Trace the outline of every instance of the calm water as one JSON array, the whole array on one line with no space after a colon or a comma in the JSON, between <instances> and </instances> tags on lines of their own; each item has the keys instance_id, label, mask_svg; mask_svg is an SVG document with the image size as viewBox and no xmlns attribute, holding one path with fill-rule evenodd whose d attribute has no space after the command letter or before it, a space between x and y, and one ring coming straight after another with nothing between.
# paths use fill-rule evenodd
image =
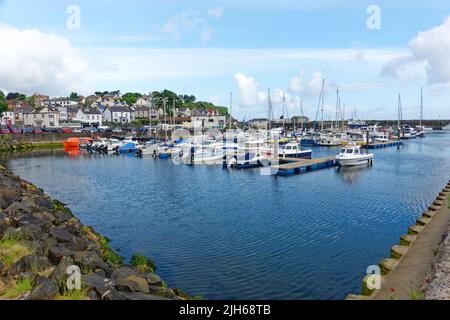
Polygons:
<instances>
[{"instance_id":1,"label":"calm water","mask_svg":"<svg viewBox=\"0 0 450 320\"><path fill-rule=\"evenodd\" d=\"M264 177L253 171L228 171L218 167L199 166L195 167L173 165L170 161L110 156L88 155L70 157L62 152L43 152L12 158L8 165L15 173L45 189L48 194L68 204L84 224L90 225L112 240L112 246L128 259L136 251L153 258L158 266L157 272L173 287L179 287L192 294L202 295L209 299L343 299L349 293L357 293L367 267L388 256L391 247L429 204L450 177L450 134L433 134L425 139L407 142L401 149L391 148L376 151L375 166L346 170L329 169L291 177ZM314 156L336 154L336 150L314 148Z\"/></svg>"}]
</instances>

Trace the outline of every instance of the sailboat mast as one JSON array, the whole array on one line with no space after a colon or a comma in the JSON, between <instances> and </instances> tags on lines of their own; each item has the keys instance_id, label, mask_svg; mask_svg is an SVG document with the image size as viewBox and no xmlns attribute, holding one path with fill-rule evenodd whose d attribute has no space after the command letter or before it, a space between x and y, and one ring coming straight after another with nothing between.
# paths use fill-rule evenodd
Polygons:
<instances>
[{"instance_id":1,"label":"sailboat mast","mask_svg":"<svg viewBox=\"0 0 450 320\"><path fill-rule=\"evenodd\" d=\"M283 91L283 108L282 106L283 110L283 130L285 133L285 106L286 104L285 95Z\"/></svg>"},{"instance_id":2,"label":"sailboat mast","mask_svg":"<svg viewBox=\"0 0 450 320\"><path fill-rule=\"evenodd\" d=\"M324 128L324 95L325 83L325 79L322 79L322 83L321 96L322 99L321 104L321 130L325 129Z\"/></svg>"},{"instance_id":3,"label":"sailboat mast","mask_svg":"<svg viewBox=\"0 0 450 320\"><path fill-rule=\"evenodd\" d=\"M421 100L420 115L420 127L422 130L423 116L423 87L421 87Z\"/></svg>"},{"instance_id":4,"label":"sailboat mast","mask_svg":"<svg viewBox=\"0 0 450 320\"><path fill-rule=\"evenodd\" d=\"M229 128L231 131L232 127L232 116L231 114L232 110L233 94L234 93L230 92L230 110L229 115L230 119L229 124Z\"/></svg>"},{"instance_id":5,"label":"sailboat mast","mask_svg":"<svg viewBox=\"0 0 450 320\"><path fill-rule=\"evenodd\" d=\"M269 106L268 104L269 109L268 114L268 131L272 130L271 129L271 123L272 109L271 96L270 91L270 87L268 90L268 102Z\"/></svg>"}]
</instances>

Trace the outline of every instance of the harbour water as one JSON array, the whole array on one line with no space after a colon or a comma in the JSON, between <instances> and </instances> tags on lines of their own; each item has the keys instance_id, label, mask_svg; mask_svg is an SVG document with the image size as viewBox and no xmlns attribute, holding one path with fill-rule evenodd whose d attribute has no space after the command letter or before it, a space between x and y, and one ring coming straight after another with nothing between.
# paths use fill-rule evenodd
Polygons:
<instances>
[{"instance_id":1,"label":"harbour water","mask_svg":"<svg viewBox=\"0 0 450 320\"><path fill-rule=\"evenodd\" d=\"M389 255L390 248L430 203L450 177L450 134L430 134L426 138L408 141L398 150L394 148L371 150L376 156L373 166L343 169L334 168L288 177L261 176L257 170L224 170L219 166L195 166L175 165L169 160L140 159L135 157L82 154L74 158L61 151L50 151L15 155L9 159L8 166L13 172L43 188L49 195L67 204L83 223L91 226L110 239L113 247L127 259L136 251L152 258L158 266L158 274L168 281L170 287L178 287L194 295L201 295L208 299L344 299L349 292L358 292L367 267L378 263L381 258ZM336 154L338 149L313 148L313 158Z\"/></svg>"}]
</instances>

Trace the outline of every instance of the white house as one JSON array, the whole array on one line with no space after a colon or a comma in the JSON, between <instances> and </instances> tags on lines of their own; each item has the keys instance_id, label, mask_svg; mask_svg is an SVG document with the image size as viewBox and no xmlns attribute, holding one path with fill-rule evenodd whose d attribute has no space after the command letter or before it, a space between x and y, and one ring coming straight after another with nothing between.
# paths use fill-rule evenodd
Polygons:
<instances>
[{"instance_id":1,"label":"white house","mask_svg":"<svg viewBox=\"0 0 450 320\"><path fill-rule=\"evenodd\" d=\"M90 108L80 108L78 111L74 120L79 122L83 124L81 125L88 126L93 126L95 127L102 126L103 122L103 115L98 109L88 107Z\"/></svg>"},{"instance_id":2,"label":"white house","mask_svg":"<svg viewBox=\"0 0 450 320\"><path fill-rule=\"evenodd\" d=\"M48 107L41 107L43 108L36 109L30 112L23 113L23 123L25 126L29 126L45 128L58 127L60 126L60 116L59 112L56 108Z\"/></svg>"},{"instance_id":3,"label":"white house","mask_svg":"<svg viewBox=\"0 0 450 320\"><path fill-rule=\"evenodd\" d=\"M49 99L44 101L44 105L47 106L55 106L53 107L60 106L65 107L76 106L79 104L78 101L69 99L67 98L56 98L52 99Z\"/></svg>"},{"instance_id":4,"label":"white house","mask_svg":"<svg viewBox=\"0 0 450 320\"><path fill-rule=\"evenodd\" d=\"M194 128L205 128L203 129L219 128L223 127L226 123L226 117L224 116L192 116L191 119L192 124Z\"/></svg>"},{"instance_id":5,"label":"white house","mask_svg":"<svg viewBox=\"0 0 450 320\"><path fill-rule=\"evenodd\" d=\"M131 122L131 110L123 106L109 106L104 110L103 115L103 117L104 121L111 122L126 124Z\"/></svg>"},{"instance_id":6,"label":"white house","mask_svg":"<svg viewBox=\"0 0 450 320\"><path fill-rule=\"evenodd\" d=\"M1 125L4 126L14 126L15 124L15 112L9 110L2 113L1 121Z\"/></svg>"}]
</instances>

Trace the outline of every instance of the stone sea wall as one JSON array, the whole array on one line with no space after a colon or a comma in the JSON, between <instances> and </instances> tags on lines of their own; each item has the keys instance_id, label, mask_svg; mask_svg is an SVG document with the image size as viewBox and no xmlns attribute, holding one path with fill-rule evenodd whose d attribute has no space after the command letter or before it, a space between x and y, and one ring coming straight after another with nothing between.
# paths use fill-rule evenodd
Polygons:
<instances>
[{"instance_id":1,"label":"stone sea wall","mask_svg":"<svg viewBox=\"0 0 450 320\"><path fill-rule=\"evenodd\" d=\"M407 268L399 270L406 257L418 252L418 248L414 246L423 235L428 232L426 241L430 242L430 225L442 225L444 228L434 228L432 232L440 234L434 234L433 238L437 238L443 241L435 241L434 252L435 260L419 255L416 265L428 264L429 268L432 269L432 273L415 280L419 282L421 286L418 291L412 290L406 299L420 300L425 299L450 299L450 238L449 234L450 228L449 219L444 219L446 216L444 210L448 211L447 207L450 208L450 180L426 211L417 219L416 225L408 227L408 233L400 237L400 243L391 248L390 257L381 261L379 267L381 274L381 283L382 290L373 288L373 282L374 278L372 274L368 274L363 280L360 294L351 294L347 296L347 300L365 300L380 299L376 296L381 292L383 297L386 296L386 290L392 290L391 300L399 293L394 291L394 288L387 289L386 283L396 270L396 277L400 279L409 279L403 273L407 272L412 275L414 271ZM409 268L414 267L409 261Z\"/></svg>"},{"instance_id":2,"label":"stone sea wall","mask_svg":"<svg viewBox=\"0 0 450 320\"><path fill-rule=\"evenodd\" d=\"M42 190L14 175L5 168L0 165L0 300L12 299L29 300L157 300L166 299L175 300L192 299L188 295L177 289L169 289L159 276L154 273L155 267L151 261L140 255L135 255L129 265L124 265L121 257L110 248L107 240L89 227L85 226L61 203L46 196ZM77 281L72 279L81 279L81 287L75 288L68 286L68 282L76 286ZM74 269L78 269L81 273L70 274Z\"/></svg>"}]
</instances>

